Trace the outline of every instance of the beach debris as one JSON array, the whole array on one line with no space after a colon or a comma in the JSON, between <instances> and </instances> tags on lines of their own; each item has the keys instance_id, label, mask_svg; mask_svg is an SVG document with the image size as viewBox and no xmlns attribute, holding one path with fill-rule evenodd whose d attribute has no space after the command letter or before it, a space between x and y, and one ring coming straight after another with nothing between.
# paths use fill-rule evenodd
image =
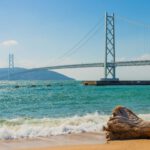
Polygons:
<instances>
[{"instance_id":1,"label":"beach debris","mask_svg":"<svg viewBox=\"0 0 150 150\"><path fill-rule=\"evenodd\" d=\"M113 110L112 115L108 121L106 126L103 127L103 130L106 131L106 136L107 140L116 140L133 139L150 139L150 121L145 121L140 118L129 109L125 107L121 106L118 106Z\"/></svg>"}]
</instances>

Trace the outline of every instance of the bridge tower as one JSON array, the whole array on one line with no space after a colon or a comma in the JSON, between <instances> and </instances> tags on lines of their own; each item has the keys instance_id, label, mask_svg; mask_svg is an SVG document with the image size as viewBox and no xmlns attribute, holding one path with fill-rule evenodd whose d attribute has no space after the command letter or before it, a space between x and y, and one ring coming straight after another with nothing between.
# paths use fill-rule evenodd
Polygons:
<instances>
[{"instance_id":1,"label":"bridge tower","mask_svg":"<svg viewBox=\"0 0 150 150\"><path fill-rule=\"evenodd\" d=\"M105 42L105 53L104 70L104 78L101 80L110 80L115 81L120 79L116 78L116 72L115 55L115 18L114 14L110 15L109 16L106 12L105 17L105 39L106 37Z\"/></svg>"},{"instance_id":2,"label":"bridge tower","mask_svg":"<svg viewBox=\"0 0 150 150\"><path fill-rule=\"evenodd\" d=\"M8 75L8 80L10 80L10 77L13 72L14 74L14 54L9 54L9 62Z\"/></svg>"}]
</instances>

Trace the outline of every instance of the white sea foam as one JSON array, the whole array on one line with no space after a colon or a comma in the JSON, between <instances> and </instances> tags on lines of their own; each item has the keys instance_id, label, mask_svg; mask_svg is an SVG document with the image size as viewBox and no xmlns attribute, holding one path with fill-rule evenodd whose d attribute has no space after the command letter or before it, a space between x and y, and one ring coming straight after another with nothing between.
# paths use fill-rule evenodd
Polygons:
<instances>
[{"instance_id":1,"label":"white sea foam","mask_svg":"<svg viewBox=\"0 0 150 150\"><path fill-rule=\"evenodd\" d=\"M0 120L0 138L1 140L14 139L27 138L46 137L53 135L58 135L75 133L90 132L101 132L102 130L103 125L105 125L109 117L110 116L105 115L101 115L97 113L92 113L94 114L88 114L84 116L77 116L65 118L56 118L58 119L52 118L35 119L25 118L18 118L14 119ZM150 114L146 114L148 115L140 115L143 119L150 120Z\"/></svg>"},{"instance_id":2,"label":"white sea foam","mask_svg":"<svg viewBox=\"0 0 150 150\"><path fill-rule=\"evenodd\" d=\"M42 136L42 137L54 135L68 134L72 133L91 132L97 132L101 131L102 127L106 122L108 118L108 116L101 115L97 113L93 113L95 114L88 114L84 116L77 116L65 118L56 118L58 119L52 118L35 119L19 118L8 120L0 120L0 139L12 139L29 138L33 138Z\"/></svg>"}]
</instances>

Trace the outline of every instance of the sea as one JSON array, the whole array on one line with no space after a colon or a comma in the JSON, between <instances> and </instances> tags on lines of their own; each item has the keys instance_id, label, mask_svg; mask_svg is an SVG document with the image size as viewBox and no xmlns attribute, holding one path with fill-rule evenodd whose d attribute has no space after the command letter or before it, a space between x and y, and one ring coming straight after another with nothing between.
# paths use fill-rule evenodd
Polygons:
<instances>
[{"instance_id":1,"label":"sea","mask_svg":"<svg viewBox=\"0 0 150 150\"><path fill-rule=\"evenodd\" d=\"M127 107L132 110L138 115L142 118L146 120L150 120L150 86L85 86L79 81L1 81L0 84L0 140L4 140L27 139L41 137L47 137L61 135L81 133L89 132L96 133L101 133L103 125L105 125L111 115L112 111L115 107L119 105Z\"/></svg>"}]
</instances>

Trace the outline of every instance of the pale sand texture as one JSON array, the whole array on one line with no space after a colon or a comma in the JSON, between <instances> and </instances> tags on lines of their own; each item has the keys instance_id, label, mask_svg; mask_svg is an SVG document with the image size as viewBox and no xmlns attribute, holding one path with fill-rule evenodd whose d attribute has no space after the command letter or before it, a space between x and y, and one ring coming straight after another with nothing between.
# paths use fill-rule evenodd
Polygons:
<instances>
[{"instance_id":1,"label":"pale sand texture","mask_svg":"<svg viewBox=\"0 0 150 150\"><path fill-rule=\"evenodd\" d=\"M118 141L106 142L105 135L104 133L83 133L81 134L74 134L57 136L53 136L45 138L40 138L27 140L1 141L0 142L0 150L150 150L150 140L130 140Z\"/></svg>"},{"instance_id":2,"label":"pale sand texture","mask_svg":"<svg viewBox=\"0 0 150 150\"><path fill-rule=\"evenodd\" d=\"M87 145L83 145L67 146L60 146L56 147L42 148L25 149L23 150L150 150L150 140L129 140L127 141L115 141L104 144Z\"/></svg>"},{"instance_id":3,"label":"pale sand texture","mask_svg":"<svg viewBox=\"0 0 150 150\"><path fill-rule=\"evenodd\" d=\"M74 134L64 135L56 136L44 137L40 137L35 139L25 140L26 139L19 140L1 141L0 142L0 150L14 150L29 149L33 148L34 149L38 148L51 147L61 146L78 145L96 144L98 144L105 143L106 141L104 133L83 133L79 134Z\"/></svg>"}]
</instances>

